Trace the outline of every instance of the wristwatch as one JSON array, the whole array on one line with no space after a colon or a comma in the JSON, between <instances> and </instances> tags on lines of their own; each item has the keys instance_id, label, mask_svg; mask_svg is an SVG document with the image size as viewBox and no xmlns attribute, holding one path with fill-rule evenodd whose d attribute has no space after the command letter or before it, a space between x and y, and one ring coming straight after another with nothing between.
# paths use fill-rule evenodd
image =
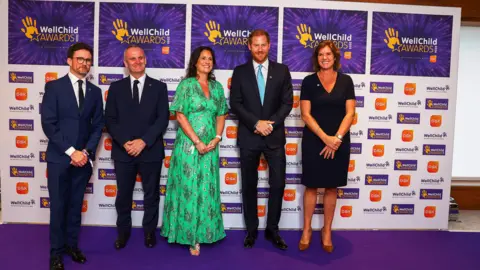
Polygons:
<instances>
[{"instance_id":1,"label":"wristwatch","mask_svg":"<svg viewBox=\"0 0 480 270\"><path fill-rule=\"evenodd\" d=\"M335 136L342 141L343 137L342 135L338 134Z\"/></svg>"},{"instance_id":2,"label":"wristwatch","mask_svg":"<svg viewBox=\"0 0 480 270\"><path fill-rule=\"evenodd\" d=\"M214 136L219 139L221 142L222 140L222 136L218 135Z\"/></svg>"}]
</instances>

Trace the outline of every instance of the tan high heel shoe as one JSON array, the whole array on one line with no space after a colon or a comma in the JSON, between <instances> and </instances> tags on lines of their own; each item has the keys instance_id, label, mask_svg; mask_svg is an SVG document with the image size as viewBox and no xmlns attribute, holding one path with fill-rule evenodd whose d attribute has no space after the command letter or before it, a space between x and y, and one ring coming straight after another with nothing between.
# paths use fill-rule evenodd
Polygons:
<instances>
[{"instance_id":1,"label":"tan high heel shoe","mask_svg":"<svg viewBox=\"0 0 480 270\"><path fill-rule=\"evenodd\" d=\"M332 253L334 249L334 246L332 245L325 245L323 242L323 229L324 229L322 226L321 233L321 242L323 250L328 253Z\"/></svg>"},{"instance_id":2,"label":"tan high heel shoe","mask_svg":"<svg viewBox=\"0 0 480 270\"><path fill-rule=\"evenodd\" d=\"M312 233L313 235L312 229L310 229L310 234L308 243L305 244L301 242L301 238L298 245L299 250L302 251L307 250L309 248L311 241Z\"/></svg>"},{"instance_id":3,"label":"tan high heel shoe","mask_svg":"<svg viewBox=\"0 0 480 270\"><path fill-rule=\"evenodd\" d=\"M191 255L194 256L199 256L200 254L200 246L197 242L197 244L195 244L194 248L190 247L189 250Z\"/></svg>"}]
</instances>

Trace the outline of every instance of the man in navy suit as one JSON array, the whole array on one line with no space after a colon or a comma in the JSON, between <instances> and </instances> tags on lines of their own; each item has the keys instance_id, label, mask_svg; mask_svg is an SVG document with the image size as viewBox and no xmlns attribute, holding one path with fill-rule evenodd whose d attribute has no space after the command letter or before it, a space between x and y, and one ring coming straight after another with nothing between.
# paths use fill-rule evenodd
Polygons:
<instances>
[{"instance_id":1,"label":"man in navy suit","mask_svg":"<svg viewBox=\"0 0 480 270\"><path fill-rule=\"evenodd\" d=\"M288 66L268 60L268 54L270 47L270 40L269 35L266 31L259 29L251 33L248 40L248 44L253 60L236 67L233 71L230 96L230 105L233 112L238 116L239 122L237 142L240 148L240 154L242 181L242 196L247 235L244 241L245 248L251 248L255 243L259 223L257 213L257 195L258 173L257 169L261 153L266 157L269 167L269 193L267 223L265 234L265 238L270 241L278 248L283 250L287 249L287 245L279 234L278 224L280 220L285 183L286 159L284 146L286 142L284 121L292 109L293 103L293 94L291 78Z\"/></svg>"},{"instance_id":2,"label":"man in navy suit","mask_svg":"<svg viewBox=\"0 0 480 270\"><path fill-rule=\"evenodd\" d=\"M86 80L86 76L90 70L93 59L93 50L89 45L82 43L76 43L69 48L67 54L67 60L70 70L67 75L57 80L49 82L45 85L45 92L43 98L41 120L43 130L49 141L46 153L47 159L48 181L48 188L50 199L50 269L64 269L62 256L65 251L75 262L86 263L86 257L78 247L78 237L81 224L81 214L85 189L92 174L92 163L95 159L96 149L101 136L104 124L102 94L101 89Z\"/></svg>"},{"instance_id":3,"label":"man in navy suit","mask_svg":"<svg viewBox=\"0 0 480 270\"><path fill-rule=\"evenodd\" d=\"M169 109L167 89L166 84L150 77L145 74L145 69L147 60L143 49L136 45L131 45L124 51L124 63L130 74L129 76L110 85L105 114L106 118L106 127L113 140L112 147L112 158L114 162L118 190L115 204L118 216L116 222L118 234L115 244L116 249L124 248L130 236L132 224L131 216L133 193L137 172L141 176L144 193L144 213L142 225L144 230L145 245L150 248L156 245L156 236L155 231L158 224L160 195L159 191L160 177L162 162L165 156L164 149L163 135L168 125L169 117Z\"/></svg>"}]
</instances>

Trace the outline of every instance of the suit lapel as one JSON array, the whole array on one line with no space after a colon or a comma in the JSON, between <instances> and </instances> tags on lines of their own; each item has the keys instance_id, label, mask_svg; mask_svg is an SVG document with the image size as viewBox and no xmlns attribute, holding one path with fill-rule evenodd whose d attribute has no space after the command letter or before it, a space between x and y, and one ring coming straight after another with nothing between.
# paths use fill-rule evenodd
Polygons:
<instances>
[{"instance_id":1,"label":"suit lapel","mask_svg":"<svg viewBox=\"0 0 480 270\"><path fill-rule=\"evenodd\" d=\"M87 79L86 84L86 89L84 89L84 102L82 110L80 112L82 115L84 111L90 107L90 104L92 100L93 99L91 90L92 86L92 85Z\"/></svg>"},{"instance_id":2,"label":"suit lapel","mask_svg":"<svg viewBox=\"0 0 480 270\"><path fill-rule=\"evenodd\" d=\"M78 112L78 104L74 88L73 87L73 83L68 75L68 73L64 78L66 90L65 94L67 99L70 104L71 102L71 106L75 106L75 109L76 107Z\"/></svg>"},{"instance_id":3,"label":"suit lapel","mask_svg":"<svg viewBox=\"0 0 480 270\"><path fill-rule=\"evenodd\" d=\"M249 72L247 72L251 75L249 75L251 83L254 85L253 91L254 89L254 93L258 99L258 100L261 106L261 101L259 93L258 83L257 82L256 75L253 63L253 61L250 61L250 64L248 65L249 69Z\"/></svg>"},{"instance_id":4,"label":"suit lapel","mask_svg":"<svg viewBox=\"0 0 480 270\"><path fill-rule=\"evenodd\" d=\"M140 105L145 106L148 101L151 88L151 81L150 77L146 75L146 76L143 87L142 95L140 98Z\"/></svg>"},{"instance_id":5,"label":"suit lapel","mask_svg":"<svg viewBox=\"0 0 480 270\"><path fill-rule=\"evenodd\" d=\"M270 86L271 87L273 80L273 76L274 62L268 60L269 62L267 75L265 79L266 81L265 95L264 100L264 105L263 103L264 107L268 99L270 91L269 90Z\"/></svg>"}]
</instances>

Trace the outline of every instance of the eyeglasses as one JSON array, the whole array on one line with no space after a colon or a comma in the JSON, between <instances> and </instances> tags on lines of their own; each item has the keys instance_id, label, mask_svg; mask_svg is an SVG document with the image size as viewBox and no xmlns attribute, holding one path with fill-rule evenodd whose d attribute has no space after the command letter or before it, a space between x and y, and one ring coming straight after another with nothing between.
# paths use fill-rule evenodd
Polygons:
<instances>
[{"instance_id":1,"label":"eyeglasses","mask_svg":"<svg viewBox=\"0 0 480 270\"><path fill-rule=\"evenodd\" d=\"M87 65L91 65L93 61L92 59L88 59L81 57L74 57L76 58L78 63L81 64L86 63Z\"/></svg>"}]
</instances>

